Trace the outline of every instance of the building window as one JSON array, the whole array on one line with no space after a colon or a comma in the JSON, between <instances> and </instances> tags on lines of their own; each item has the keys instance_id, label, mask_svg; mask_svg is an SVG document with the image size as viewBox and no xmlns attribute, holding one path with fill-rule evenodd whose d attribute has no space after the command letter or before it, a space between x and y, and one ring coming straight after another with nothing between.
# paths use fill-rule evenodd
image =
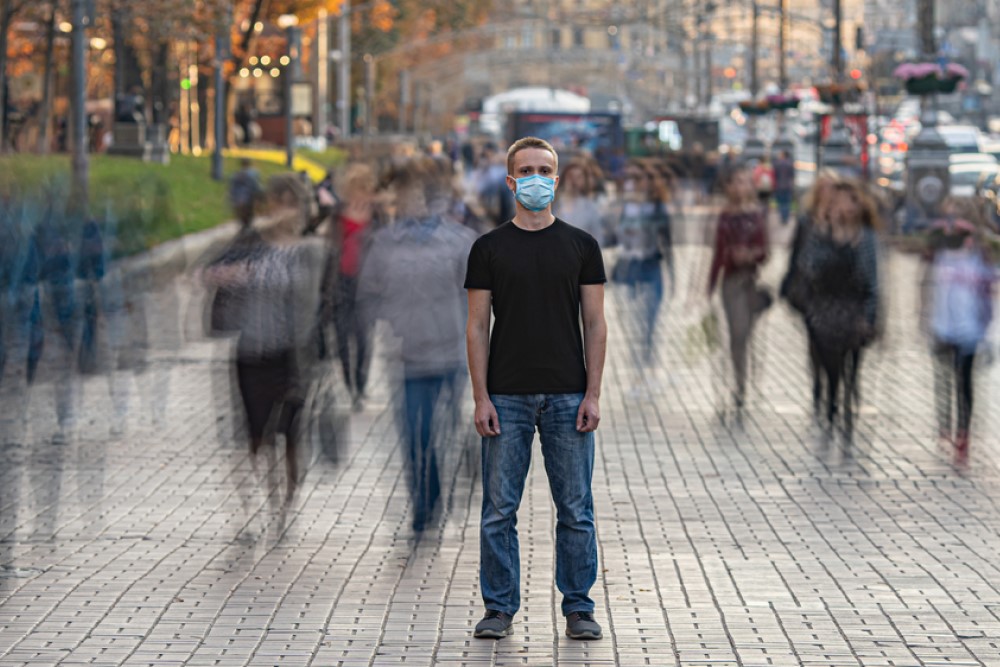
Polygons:
<instances>
[{"instance_id":1,"label":"building window","mask_svg":"<svg viewBox=\"0 0 1000 667\"><path fill-rule=\"evenodd\" d=\"M582 48L584 45L584 29L579 27L573 28L573 46L575 47Z\"/></svg>"},{"instance_id":2,"label":"building window","mask_svg":"<svg viewBox=\"0 0 1000 667\"><path fill-rule=\"evenodd\" d=\"M535 32L533 27L528 26L523 28L522 33L522 46L525 48L534 48L535 44Z\"/></svg>"},{"instance_id":3,"label":"building window","mask_svg":"<svg viewBox=\"0 0 1000 667\"><path fill-rule=\"evenodd\" d=\"M556 28L551 30L550 40L551 48L557 50L561 48L561 37L562 33L561 29Z\"/></svg>"}]
</instances>

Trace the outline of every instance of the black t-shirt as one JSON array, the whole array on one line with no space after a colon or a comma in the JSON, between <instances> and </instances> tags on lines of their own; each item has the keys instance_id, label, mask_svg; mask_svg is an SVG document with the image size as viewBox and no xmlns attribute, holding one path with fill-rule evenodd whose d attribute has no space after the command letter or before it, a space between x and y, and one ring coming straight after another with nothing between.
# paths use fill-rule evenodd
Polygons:
<instances>
[{"instance_id":1,"label":"black t-shirt","mask_svg":"<svg viewBox=\"0 0 1000 667\"><path fill-rule=\"evenodd\" d=\"M488 391L493 394L579 393L586 391L586 372L580 320L580 286L607 282L599 244L592 236L556 218L553 224L539 231L526 231L509 222L482 236L474 243L469 258L464 288L490 290L495 321L491 335L487 382Z\"/></svg>"}]
</instances>

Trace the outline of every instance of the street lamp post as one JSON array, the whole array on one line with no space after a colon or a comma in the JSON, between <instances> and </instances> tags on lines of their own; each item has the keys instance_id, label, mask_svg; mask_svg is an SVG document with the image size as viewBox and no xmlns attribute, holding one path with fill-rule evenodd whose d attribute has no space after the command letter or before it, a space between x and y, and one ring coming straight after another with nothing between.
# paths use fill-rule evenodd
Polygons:
<instances>
[{"instance_id":1,"label":"street lamp post","mask_svg":"<svg viewBox=\"0 0 1000 667\"><path fill-rule=\"evenodd\" d=\"M298 65L300 54L298 19L294 14L285 14L278 17L278 25L285 30L287 42L287 52L289 63L284 72L285 124L286 154L286 166L292 169L294 160L294 128L293 105L292 99L295 81L297 77Z\"/></svg>"},{"instance_id":2,"label":"street lamp post","mask_svg":"<svg viewBox=\"0 0 1000 667\"><path fill-rule=\"evenodd\" d=\"M223 157L222 150L225 143L226 128L225 109L226 105L225 82L223 68L225 62L228 58L230 47L229 42L231 13L228 8L221 15L216 36L216 50L214 64L214 101L215 105L214 118L214 141L211 170L213 180L219 181L223 179Z\"/></svg>"},{"instance_id":3,"label":"street lamp post","mask_svg":"<svg viewBox=\"0 0 1000 667\"><path fill-rule=\"evenodd\" d=\"M350 83L351 61L351 31L350 16L351 8L348 0L343 3L338 23L340 56L339 67L337 109L338 107L341 137L346 140L350 135Z\"/></svg>"},{"instance_id":4,"label":"street lamp post","mask_svg":"<svg viewBox=\"0 0 1000 667\"><path fill-rule=\"evenodd\" d=\"M904 212L906 229L918 229L927 225L940 214L940 206L950 187L949 162L947 147L937 128L936 95L923 95L921 107L921 130L911 143L910 149L906 155L906 168L907 180ZM925 61L933 61L938 57L934 36L934 0L918 0L918 36Z\"/></svg>"},{"instance_id":5,"label":"street lamp post","mask_svg":"<svg viewBox=\"0 0 1000 667\"><path fill-rule=\"evenodd\" d=\"M844 122L841 95L835 95L829 135L823 144L821 156L823 165L828 166L846 168L848 172L853 172L852 168L855 158L850 134ZM843 85L844 79L844 72L842 34L842 0L834 0L832 29L833 31L831 65L833 82L835 86Z\"/></svg>"},{"instance_id":6,"label":"street lamp post","mask_svg":"<svg viewBox=\"0 0 1000 667\"><path fill-rule=\"evenodd\" d=\"M87 13L87 0L72 0L72 7L72 103L72 170L73 202L80 212L85 213L89 202L89 163L87 127L87 116L85 107L86 91L86 51L87 47L86 28L91 21Z\"/></svg>"}]
</instances>

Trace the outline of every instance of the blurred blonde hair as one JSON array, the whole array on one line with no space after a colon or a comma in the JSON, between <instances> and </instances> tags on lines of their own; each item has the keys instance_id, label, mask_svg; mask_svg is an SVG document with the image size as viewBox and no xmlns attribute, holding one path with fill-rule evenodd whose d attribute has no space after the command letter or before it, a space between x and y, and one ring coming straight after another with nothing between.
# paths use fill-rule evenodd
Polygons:
<instances>
[{"instance_id":1,"label":"blurred blonde hair","mask_svg":"<svg viewBox=\"0 0 1000 667\"><path fill-rule=\"evenodd\" d=\"M343 195L345 200L349 200L359 194L370 194L374 193L377 183L373 169L368 164L357 162L348 166L344 175Z\"/></svg>"},{"instance_id":2,"label":"blurred blonde hair","mask_svg":"<svg viewBox=\"0 0 1000 667\"><path fill-rule=\"evenodd\" d=\"M942 212L953 217L964 220L972 224L976 229L978 233L982 233L987 226L987 218L984 205L982 201L975 197L969 197L947 196L942 203Z\"/></svg>"},{"instance_id":3,"label":"blurred blonde hair","mask_svg":"<svg viewBox=\"0 0 1000 667\"><path fill-rule=\"evenodd\" d=\"M804 196L802 200L803 210L811 215L817 213L821 206L825 204L833 190L831 186L835 186L843 182L843 178L835 170L828 168L823 168L818 172L813 185Z\"/></svg>"}]
</instances>

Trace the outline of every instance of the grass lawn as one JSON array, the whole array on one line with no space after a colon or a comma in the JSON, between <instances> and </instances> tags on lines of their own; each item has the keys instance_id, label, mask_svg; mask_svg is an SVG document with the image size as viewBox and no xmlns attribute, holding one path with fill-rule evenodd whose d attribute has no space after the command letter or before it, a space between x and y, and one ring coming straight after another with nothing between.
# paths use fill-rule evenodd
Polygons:
<instances>
[{"instance_id":1,"label":"grass lawn","mask_svg":"<svg viewBox=\"0 0 1000 667\"><path fill-rule=\"evenodd\" d=\"M145 163L132 158L101 155L91 157L91 213L101 219L109 207L123 228L127 223L129 240L123 249L127 253L136 252L182 235L213 227L232 218L227 197L227 179L239 169L239 159L235 156L224 159L225 180L218 182L211 179L211 158L207 156L172 155L169 165ZM53 183L69 184L71 159L65 155L44 156L25 154L0 156L0 191L14 190L27 195L44 196L43 188ZM254 161L264 184L271 175L287 172L284 165L262 159Z\"/></svg>"}]
</instances>

